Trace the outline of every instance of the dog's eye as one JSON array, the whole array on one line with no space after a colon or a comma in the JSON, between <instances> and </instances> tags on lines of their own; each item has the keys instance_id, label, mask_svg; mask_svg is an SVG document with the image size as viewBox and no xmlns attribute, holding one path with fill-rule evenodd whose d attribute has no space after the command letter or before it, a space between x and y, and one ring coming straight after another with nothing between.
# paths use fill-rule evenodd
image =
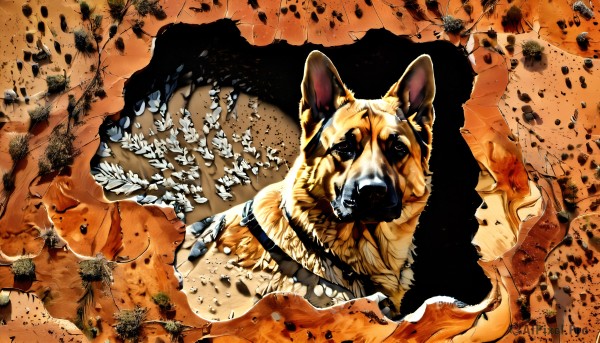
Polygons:
<instances>
[{"instance_id":1,"label":"dog's eye","mask_svg":"<svg viewBox=\"0 0 600 343\"><path fill-rule=\"evenodd\" d=\"M402 158L408 154L409 152L408 147L402 142L398 140L397 140L392 144L392 148L394 152L394 153L398 158Z\"/></svg>"},{"instance_id":2,"label":"dog's eye","mask_svg":"<svg viewBox=\"0 0 600 343\"><path fill-rule=\"evenodd\" d=\"M355 148L353 143L349 140L346 140L336 144L332 147L332 151L339 155L339 157L343 159L344 160L352 158L355 152Z\"/></svg>"}]
</instances>

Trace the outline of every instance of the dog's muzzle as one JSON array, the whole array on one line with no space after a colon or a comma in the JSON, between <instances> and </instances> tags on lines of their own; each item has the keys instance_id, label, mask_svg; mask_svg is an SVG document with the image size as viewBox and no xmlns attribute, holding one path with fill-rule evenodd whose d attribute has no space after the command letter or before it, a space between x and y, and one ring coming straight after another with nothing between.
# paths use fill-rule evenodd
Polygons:
<instances>
[{"instance_id":1,"label":"dog's muzzle","mask_svg":"<svg viewBox=\"0 0 600 343\"><path fill-rule=\"evenodd\" d=\"M393 186L391 180L377 177L364 177L347 183L336 197L332 204L336 216L342 221L350 221L357 220L365 222L374 222L391 221L396 219L400 216L402 207L400 201L402 195Z\"/></svg>"}]
</instances>

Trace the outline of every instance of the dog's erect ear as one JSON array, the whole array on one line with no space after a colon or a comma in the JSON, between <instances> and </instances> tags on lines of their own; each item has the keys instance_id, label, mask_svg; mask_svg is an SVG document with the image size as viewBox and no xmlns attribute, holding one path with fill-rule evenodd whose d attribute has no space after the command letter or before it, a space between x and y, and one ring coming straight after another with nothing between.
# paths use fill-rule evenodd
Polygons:
<instances>
[{"instance_id":1,"label":"dog's erect ear","mask_svg":"<svg viewBox=\"0 0 600 343\"><path fill-rule=\"evenodd\" d=\"M303 81L301 86L302 98L300 105L300 118L303 131L302 144L303 148L309 142L316 132L317 127L334 114L336 110L346 102L353 99L353 95L344 85L335 67L329 58L319 51L312 51L307 58L305 65Z\"/></svg>"},{"instance_id":2,"label":"dog's erect ear","mask_svg":"<svg viewBox=\"0 0 600 343\"><path fill-rule=\"evenodd\" d=\"M402 119L410 120L414 125L416 133L421 136L424 143L430 148L431 140L432 136L431 131L434 119L433 101L435 96L435 84L432 61L429 55L421 55L410 64L398 82L391 87L385 97L396 97L399 101L399 107L398 116ZM428 159L428 150L424 155Z\"/></svg>"}]
</instances>

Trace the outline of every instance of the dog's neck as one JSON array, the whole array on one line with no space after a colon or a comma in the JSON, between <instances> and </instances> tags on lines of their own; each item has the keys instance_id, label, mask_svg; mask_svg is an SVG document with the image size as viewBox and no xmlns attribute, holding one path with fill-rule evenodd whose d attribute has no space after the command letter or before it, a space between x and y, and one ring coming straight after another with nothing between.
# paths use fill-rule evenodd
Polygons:
<instances>
[{"instance_id":1,"label":"dog's neck","mask_svg":"<svg viewBox=\"0 0 600 343\"><path fill-rule=\"evenodd\" d=\"M430 191L429 186L423 196L404 205L401 216L392 222L382 222L374 224L365 224L359 221L351 222L340 222L335 215L329 201L323 198L319 199L310 193L310 183L306 181L309 176L307 170L300 162L293 166L284 183L282 199L286 199L282 206L287 215L291 225L300 230L318 244L326 251L336 256L342 261L348 265L357 273L371 276L371 280L378 286L386 290L385 294L395 294L400 287L407 290L412 281L412 273L406 266L413 262L411 253L413 234L418 223L418 219L426 204Z\"/></svg>"}]
</instances>

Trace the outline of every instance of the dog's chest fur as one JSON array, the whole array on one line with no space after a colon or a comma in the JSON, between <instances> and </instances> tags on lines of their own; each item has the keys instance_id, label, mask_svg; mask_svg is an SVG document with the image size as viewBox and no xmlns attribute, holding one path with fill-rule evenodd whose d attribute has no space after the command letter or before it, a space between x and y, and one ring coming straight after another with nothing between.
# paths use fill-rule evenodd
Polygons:
<instances>
[{"instance_id":1,"label":"dog's chest fur","mask_svg":"<svg viewBox=\"0 0 600 343\"><path fill-rule=\"evenodd\" d=\"M290 214L293 219L291 224L282 207L282 194L285 182L289 180L269 186L259 193L254 201L256 219L270 239L288 255L310 272L347 289L356 297L366 296L375 291L380 291L389 296L394 304L398 307L404 294L412 284L412 245L413 234L418 222L418 218L425 205L429 192L425 196L406 204L402 216L391 223L383 222L371 228L359 223L341 223L331 220L333 214L328 214L327 203L312 200L306 195L295 194L293 209ZM239 226L236 231L253 244L239 245L239 235L234 239L228 239L227 230L220 239L222 244L230 247L239 258L241 264L270 270L275 273L281 268L262 247L249 231ZM271 284L269 291L286 290L285 278L280 278L279 284ZM294 229L303 231L315 244L306 244L306 239L302 240ZM356 275L348 275L347 270L351 270Z\"/></svg>"}]
</instances>

